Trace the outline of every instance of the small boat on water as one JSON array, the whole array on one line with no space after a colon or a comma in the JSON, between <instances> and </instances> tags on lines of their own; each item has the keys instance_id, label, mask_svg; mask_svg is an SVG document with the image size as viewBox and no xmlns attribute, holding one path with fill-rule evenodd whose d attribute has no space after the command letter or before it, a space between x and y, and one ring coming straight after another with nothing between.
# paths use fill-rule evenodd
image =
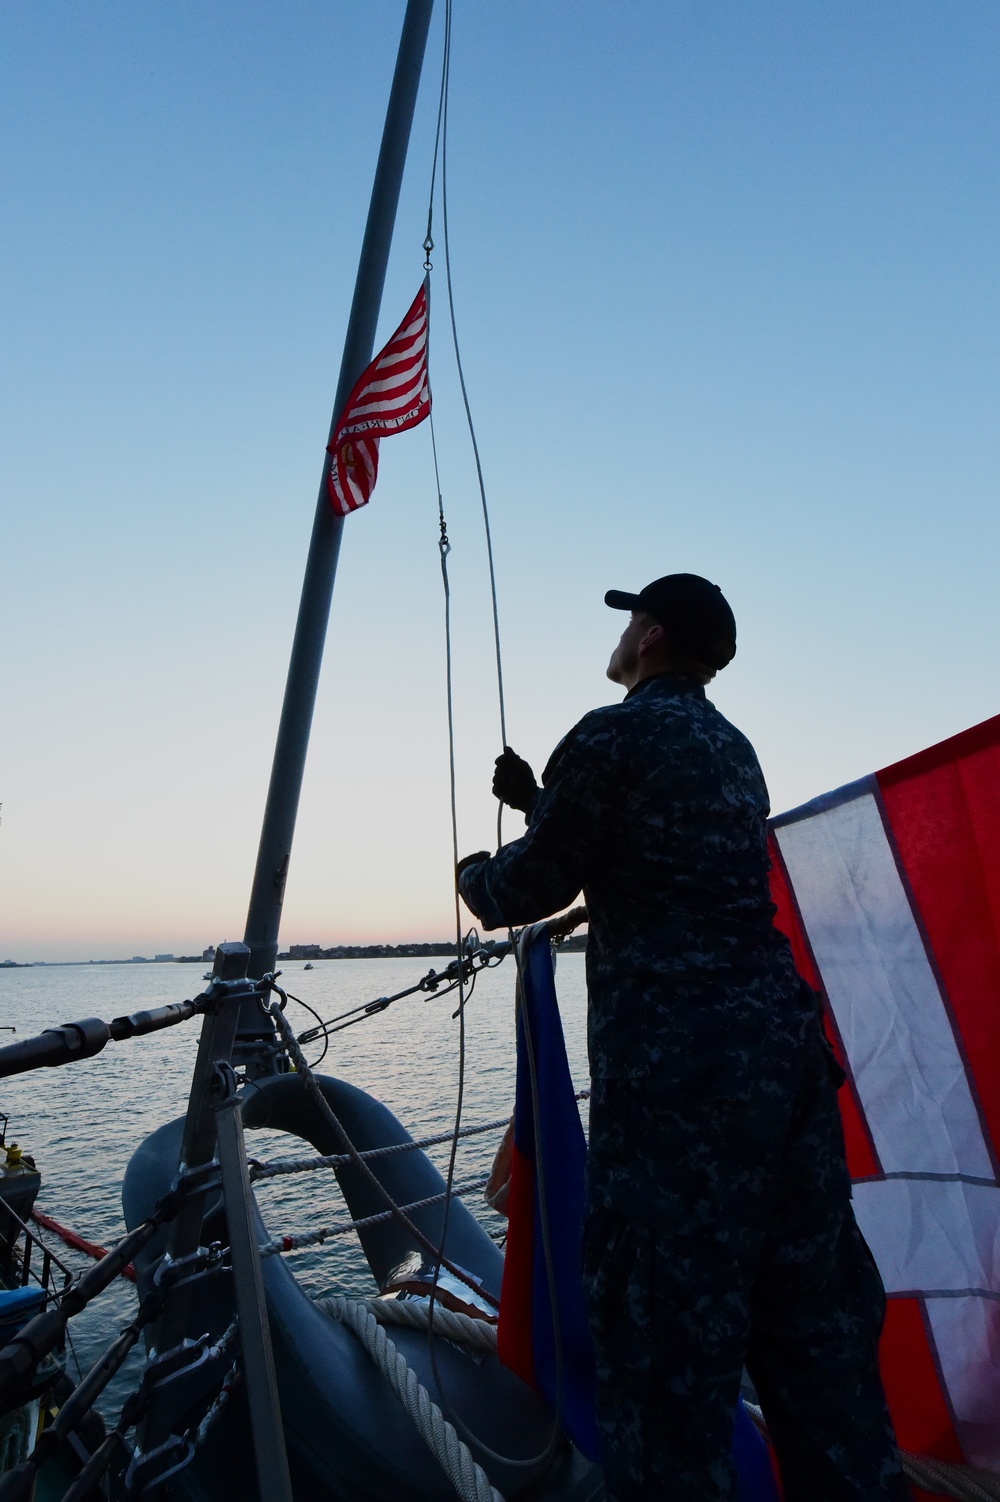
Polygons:
<instances>
[{"instance_id":1,"label":"small boat on water","mask_svg":"<svg viewBox=\"0 0 1000 1502\"><path fill-rule=\"evenodd\" d=\"M6 1344L45 1304L51 1290L51 1266L35 1270L37 1282L31 1277L34 1242L28 1223L42 1181L33 1159L23 1154L15 1142L7 1143L8 1120L4 1116L0 1130L0 1260L0 1344ZM24 1459L33 1447L56 1382L65 1370L64 1353L53 1353L47 1371L40 1370L28 1400L4 1410L0 1419L0 1471Z\"/></svg>"},{"instance_id":2,"label":"small boat on water","mask_svg":"<svg viewBox=\"0 0 1000 1502\"><path fill-rule=\"evenodd\" d=\"M35 1202L43 1180L34 1160L13 1141L8 1142L9 1118L0 1112L0 1350L16 1340L27 1325L65 1292L74 1275L33 1224ZM0 1402L0 1478L25 1462L74 1386L67 1373L65 1342L60 1342L38 1363L24 1387L6 1402ZM81 1416L76 1448L67 1447L51 1463L35 1488L37 1502L61 1497L79 1471L81 1461L104 1439L104 1427L99 1415L89 1409Z\"/></svg>"}]
</instances>

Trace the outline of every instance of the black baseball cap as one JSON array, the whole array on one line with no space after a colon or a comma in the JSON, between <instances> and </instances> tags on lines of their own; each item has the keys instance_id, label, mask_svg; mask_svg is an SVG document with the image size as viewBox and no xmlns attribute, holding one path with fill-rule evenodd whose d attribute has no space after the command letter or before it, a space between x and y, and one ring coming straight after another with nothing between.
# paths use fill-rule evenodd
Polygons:
<instances>
[{"instance_id":1,"label":"black baseball cap","mask_svg":"<svg viewBox=\"0 0 1000 1502\"><path fill-rule=\"evenodd\" d=\"M605 604L615 609L645 612L665 628L676 643L696 659L717 670L726 666L734 657L736 650L736 628L735 617L719 586L700 576L683 572L662 577L645 586L637 595L612 589L605 594Z\"/></svg>"}]
</instances>

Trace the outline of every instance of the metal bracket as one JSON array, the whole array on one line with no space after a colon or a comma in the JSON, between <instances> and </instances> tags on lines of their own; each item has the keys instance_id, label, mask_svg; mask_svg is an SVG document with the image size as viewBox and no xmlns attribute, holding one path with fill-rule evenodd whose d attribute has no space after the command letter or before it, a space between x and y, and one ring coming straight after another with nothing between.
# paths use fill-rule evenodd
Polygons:
<instances>
[{"instance_id":1,"label":"metal bracket","mask_svg":"<svg viewBox=\"0 0 1000 1502\"><path fill-rule=\"evenodd\" d=\"M126 1471L124 1482L127 1497L143 1498L187 1466L194 1457L195 1447L189 1439L171 1433L164 1442L145 1454L136 1453Z\"/></svg>"},{"instance_id":2,"label":"metal bracket","mask_svg":"<svg viewBox=\"0 0 1000 1502\"><path fill-rule=\"evenodd\" d=\"M221 1179L217 1157L193 1167L181 1166L172 1184L173 1189L182 1194L189 1194L197 1192L207 1192L221 1187Z\"/></svg>"},{"instance_id":3,"label":"metal bracket","mask_svg":"<svg viewBox=\"0 0 1000 1502\"><path fill-rule=\"evenodd\" d=\"M171 1259L168 1254L164 1255L154 1274L154 1286L165 1292L187 1285L203 1277L230 1270L224 1259L226 1250L220 1242L212 1242L208 1248L201 1247L181 1258Z\"/></svg>"},{"instance_id":4,"label":"metal bracket","mask_svg":"<svg viewBox=\"0 0 1000 1502\"><path fill-rule=\"evenodd\" d=\"M206 1168L209 1183L215 1177L216 1137L211 1081L217 1061L230 1059L242 1000L256 996L255 984L245 978L249 950L242 944L223 944L217 949L209 1004L206 1009L178 1158L186 1170ZM192 1281L215 1269L200 1261L203 1217L208 1190L204 1179L199 1184L193 1177L185 1183L180 1210L174 1223L166 1249L173 1260L163 1267L162 1277L172 1279L171 1292L153 1337L158 1348L170 1349L190 1333ZM168 1440L174 1424L167 1404L155 1397L139 1430L139 1445L151 1453ZM186 1261L194 1254L194 1263Z\"/></svg>"},{"instance_id":5,"label":"metal bracket","mask_svg":"<svg viewBox=\"0 0 1000 1502\"><path fill-rule=\"evenodd\" d=\"M161 1389L169 1383L192 1373L211 1360L211 1337L206 1333L194 1340L187 1340L167 1351L150 1357L142 1376L142 1384L151 1391Z\"/></svg>"}]
</instances>

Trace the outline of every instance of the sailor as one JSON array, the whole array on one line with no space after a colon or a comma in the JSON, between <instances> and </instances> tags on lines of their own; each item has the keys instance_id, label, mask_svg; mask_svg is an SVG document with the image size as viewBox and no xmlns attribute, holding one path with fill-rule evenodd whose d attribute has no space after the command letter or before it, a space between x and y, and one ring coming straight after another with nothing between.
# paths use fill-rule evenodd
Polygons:
<instances>
[{"instance_id":1,"label":"sailor","mask_svg":"<svg viewBox=\"0 0 1000 1502\"><path fill-rule=\"evenodd\" d=\"M583 1274L598 1371L597 1397L609 1501L727 1502L737 1494L730 1436L744 1365L755 1385L779 1459L786 1502L869 1502L907 1497L875 1359L886 1299L879 1275L853 1217L836 1092L842 1077L823 1037L815 997L797 977L787 940L773 927L766 842L767 790L753 747L705 696L705 684L736 655L736 621L719 587L696 575L673 573L633 594L610 590L605 603L631 613L606 674L627 691L622 702L589 712L556 747L538 786L529 765L507 747L497 761L493 792L528 817L526 833L491 857L481 851L458 865L461 896L488 929L535 922L568 906L582 889L588 909L588 1041L592 1088Z\"/></svg>"}]
</instances>

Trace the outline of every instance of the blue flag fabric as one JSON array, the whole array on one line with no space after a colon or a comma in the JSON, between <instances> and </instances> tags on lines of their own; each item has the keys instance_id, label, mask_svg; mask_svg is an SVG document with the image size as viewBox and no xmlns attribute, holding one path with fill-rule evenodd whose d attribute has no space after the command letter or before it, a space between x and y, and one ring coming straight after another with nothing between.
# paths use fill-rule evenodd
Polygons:
<instances>
[{"instance_id":1,"label":"blue flag fabric","mask_svg":"<svg viewBox=\"0 0 1000 1502\"><path fill-rule=\"evenodd\" d=\"M599 1460L601 1445L595 1417L595 1363L586 1317L580 1266L580 1252L585 1203L586 1141L575 1098L556 997L552 958L546 925L538 925L521 949L522 990L517 1032L517 1067L509 1231L501 1299L499 1341L501 1357L556 1408L566 1433L589 1459ZM537 1096L537 1133L526 1027L530 1032ZM558 1311L558 1349L552 1294Z\"/></svg>"},{"instance_id":2,"label":"blue flag fabric","mask_svg":"<svg viewBox=\"0 0 1000 1502\"><path fill-rule=\"evenodd\" d=\"M596 1371L585 1308L580 1263L585 1206L586 1144L565 1049L547 927L541 923L524 935L521 952L521 1005L518 1018L514 1139L509 1200L509 1229L501 1297L498 1340L500 1358L557 1409L565 1432L589 1459L600 1460L601 1444L595 1413ZM769 1450L740 1402L734 1419L733 1458L738 1474L738 1502L779 1502ZM551 1288L558 1313L558 1359ZM534 1094L526 1026L529 1030L535 1077ZM548 1240L548 1260L543 1232L543 1213Z\"/></svg>"}]
</instances>

